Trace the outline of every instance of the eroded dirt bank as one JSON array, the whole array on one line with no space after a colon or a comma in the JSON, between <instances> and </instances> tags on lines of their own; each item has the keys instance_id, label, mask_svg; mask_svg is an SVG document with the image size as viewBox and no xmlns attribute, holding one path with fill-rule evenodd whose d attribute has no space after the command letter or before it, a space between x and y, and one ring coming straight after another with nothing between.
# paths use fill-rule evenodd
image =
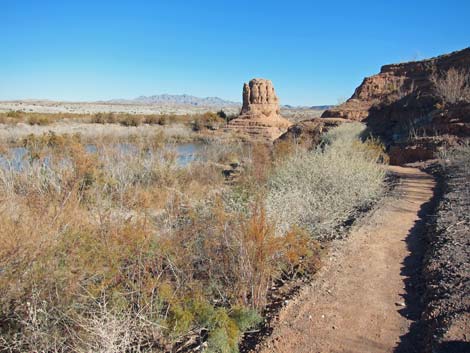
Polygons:
<instances>
[{"instance_id":1,"label":"eroded dirt bank","mask_svg":"<svg viewBox=\"0 0 470 353\"><path fill-rule=\"evenodd\" d=\"M311 285L307 287L281 311L276 325L271 336L257 348L257 352L284 352L288 353L313 352L412 352L418 349L405 339L409 328L415 318L413 314L413 299L407 295L406 286L410 285L411 268L418 265L413 258L412 249L422 237L423 223L421 217L433 195L434 179L429 175L414 168L393 167L392 171L400 177L400 182L391 196L386 198L380 207L375 210L362 225L354 229L350 237L333 251Z\"/></svg>"}]
</instances>

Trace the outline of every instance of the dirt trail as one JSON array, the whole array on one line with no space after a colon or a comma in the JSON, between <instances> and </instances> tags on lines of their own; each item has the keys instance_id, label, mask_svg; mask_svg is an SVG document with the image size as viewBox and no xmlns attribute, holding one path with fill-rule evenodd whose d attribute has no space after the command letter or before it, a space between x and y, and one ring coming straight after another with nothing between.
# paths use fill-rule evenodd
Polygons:
<instances>
[{"instance_id":1,"label":"dirt trail","mask_svg":"<svg viewBox=\"0 0 470 353\"><path fill-rule=\"evenodd\" d=\"M420 236L420 210L432 198L434 181L431 176L415 168L391 167L392 171L400 176L400 183L394 190L393 195L387 198L367 219L362 225L353 230L351 236L333 251L311 285L306 288L281 311L278 322L271 336L262 345L258 352L274 352L296 353L305 352L345 352L352 353L381 352L412 352L416 347L407 347L406 336L412 321L409 317L411 302L405 288L405 283L409 286L410 264L413 269L411 249L416 245L414 239Z\"/></svg>"}]
</instances>

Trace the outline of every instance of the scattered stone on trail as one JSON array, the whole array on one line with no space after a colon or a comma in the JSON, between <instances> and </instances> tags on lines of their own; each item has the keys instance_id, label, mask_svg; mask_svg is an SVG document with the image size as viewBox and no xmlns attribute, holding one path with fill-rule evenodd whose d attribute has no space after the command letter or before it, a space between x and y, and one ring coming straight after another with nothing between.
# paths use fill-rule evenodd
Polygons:
<instances>
[{"instance_id":1,"label":"scattered stone on trail","mask_svg":"<svg viewBox=\"0 0 470 353\"><path fill-rule=\"evenodd\" d=\"M285 132L292 123L280 115L279 100L275 92L272 81L264 79L252 79L249 83L245 83L243 87L243 104L240 115L229 123L229 128L237 132L248 135L254 138L261 139L268 141L272 141Z\"/></svg>"}]
</instances>

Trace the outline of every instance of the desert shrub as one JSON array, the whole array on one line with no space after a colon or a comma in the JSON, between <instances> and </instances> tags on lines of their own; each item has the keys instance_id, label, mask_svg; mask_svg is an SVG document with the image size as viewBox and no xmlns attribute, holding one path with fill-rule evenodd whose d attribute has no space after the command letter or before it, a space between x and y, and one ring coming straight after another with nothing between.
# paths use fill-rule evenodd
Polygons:
<instances>
[{"instance_id":1,"label":"desert shrub","mask_svg":"<svg viewBox=\"0 0 470 353\"><path fill-rule=\"evenodd\" d=\"M261 321L261 317L255 311L242 308L235 308L232 312L227 313L219 309L214 310L217 315L212 316L209 322L210 333L208 341L209 347L209 352L238 352L238 344L242 333L256 325Z\"/></svg>"},{"instance_id":2,"label":"desert shrub","mask_svg":"<svg viewBox=\"0 0 470 353\"><path fill-rule=\"evenodd\" d=\"M320 260L322 251L320 243L313 239L308 232L303 229L296 226L293 226L285 235L282 241L282 256L281 260L283 275L289 277L294 277L298 275L309 274L314 273L320 266Z\"/></svg>"},{"instance_id":3,"label":"desert shrub","mask_svg":"<svg viewBox=\"0 0 470 353\"><path fill-rule=\"evenodd\" d=\"M28 124L33 125L38 125L42 126L51 124L53 121L54 120L50 117L46 115L33 115L28 118Z\"/></svg>"},{"instance_id":4,"label":"desert shrub","mask_svg":"<svg viewBox=\"0 0 470 353\"><path fill-rule=\"evenodd\" d=\"M273 156L275 160L280 161L284 160L293 154L298 147L296 141L292 139L284 139L286 140L282 140L276 141L276 142L273 147Z\"/></svg>"},{"instance_id":5,"label":"desert shrub","mask_svg":"<svg viewBox=\"0 0 470 353\"><path fill-rule=\"evenodd\" d=\"M18 119L16 118L21 118L22 116L22 112L20 111L9 111L6 113L6 117L13 118Z\"/></svg>"},{"instance_id":6,"label":"desert shrub","mask_svg":"<svg viewBox=\"0 0 470 353\"><path fill-rule=\"evenodd\" d=\"M97 308L85 316L81 316L76 319L77 325L83 329L80 332L79 340L73 343L73 349L77 352L107 352L111 353L130 352L143 352L142 348L146 343L146 336L153 323L146 322L144 317L131 312L109 309L105 299L101 302L97 303ZM159 329L151 331L158 337L161 334Z\"/></svg>"},{"instance_id":7,"label":"desert shrub","mask_svg":"<svg viewBox=\"0 0 470 353\"><path fill-rule=\"evenodd\" d=\"M22 329L21 333L15 332L14 331L10 334L4 330L0 339L0 350L14 352L32 351L39 352L60 352L66 344L66 340L61 332L60 327L63 322L63 318L61 314L54 311L46 301L40 299L38 294L33 291L25 307L25 315L19 319L18 324Z\"/></svg>"},{"instance_id":8,"label":"desert shrub","mask_svg":"<svg viewBox=\"0 0 470 353\"><path fill-rule=\"evenodd\" d=\"M273 265L278 259L281 244L280 239L275 237L273 227L266 218L265 212L263 208L256 208L249 219L242 232L243 236L240 252L240 264L241 270L238 271L243 275L240 286L240 295L243 302L255 308L262 308L266 303L266 295L270 281L275 275L277 267Z\"/></svg>"},{"instance_id":9,"label":"desert shrub","mask_svg":"<svg viewBox=\"0 0 470 353\"><path fill-rule=\"evenodd\" d=\"M258 323L270 288L276 279L314 271L320 256L318 245L303 228L292 226L281 237L275 234L276 222L266 216L264 201L267 181L274 168L269 148L263 145L215 145L204 152L207 159L196 162L184 168L177 164L175 153L167 148L165 135L135 135L126 140L98 139L86 142L82 137L49 133L40 136L30 135L17 144L26 151L20 167L0 167L0 270L0 349L13 352L36 351L88 351L131 352L179 349L192 340L207 341L209 352L235 352L243 332ZM236 163L243 166L243 174L232 187L225 184L219 164Z\"/></svg>"},{"instance_id":10,"label":"desert shrub","mask_svg":"<svg viewBox=\"0 0 470 353\"><path fill-rule=\"evenodd\" d=\"M438 73L436 70L431 77L431 81L433 82L437 94L444 102L452 104L461 101L470 101L470 71L464 70L458 70L454 68L450 68L446 73Z\"/></svg>"},{"instance_id":11,"label":"desert shrub","mask_svg":"<svg viewBox=\"0 0 470 353\"><path fill-rule=\"evenodd\" d=\"M164 125L168 125L170 121L170 117L169 116L164 114L159 114L161 115L146 115L144 118L144 123L147 124L153 125L156 124L164 126Z\"/></svg>"},{"instance_id":12,"label":"desert shrub","mask_svg":"<svg viewBox=\"0 0 470 353\"><path fill-rule=\"evenodd\" d=\"M118 122L117 121L117 119L114 113L103 113L99 112L99 113L94 114L91 119L92 124L93 123L102 124L110 123L110 124Z\"/></svg>"},{"instance_id":13,"label":"desert shrub","mask_svg":"<svg viewBox=\"0 0 470 353\"><path fill-rule=\"evenodd\" d=\"M91 121L92 123L105 124L106 122L105 115L102 113L97 113L92 117Z\"/></svg>"},{"instance_id":14,"label":"desert shrub","mask_svg":"<svg viewBox=\"0 0 470 353\"><path fill-rule=\"evenodd\" d=\"M135 127L141 125L142 123L142 118L136 115L128 114L125 115L119 119L119 123L124 126L130 127L133 126Z\"/></svg>"},{"instance_id":15,"label":"desert shrub","mask_svg":"<svg viewBox=\"0 0 470 353\"><path fill-rule=\"evenodd\" d=\"M216 113L218 116L219 117L222 119L226 120L227 118L227 114L222 110L221 110Z\"/></svg>"},{"instance_id":16,"label":"desert shrub","mask_svg":"<svg viewBox=\"0 0 470 353\"><path fill-rule=\"evenodd\" d=\"M244 144L240 142L232 142L228 143L224 141L213 141L202 146L200 153L204 160L210 161L227 165L234 164L240 165L244 159L244 161L250 160L251 156L251 146Z\"/></svg>"},{"instance_id":17,"label":"desert shrub","mask_svg":"<svg viewBox=\"0 0 470 353\"><path fill-rule=\"evenodd\" d=\"M439 151L438 156L442 166L446 168L449 166L459 166L460 170L467 174L465 175L470 175L470 141L466 140L460 144L453 146L444 148Z\"/></svg>"},{"instance_id":18,"label":"desert shrub","mask_svg":"<svg viewBox=\"0 0 470 353\"><path fill-rule=\"evenodd\" d=\"M203 125L200 119L195 119L191 124L192 130L196 132L200 131L202 129Z\"/></svg>"},{"instance_id":19,"label":"desert shrub","mask_svg":"<svg viewBox=\"0 0 470 353\"><path fill-rule=\"evenodd\" d=\"M329 239L341 236L342 232L341 226L350 219L356 216L359 210L366 208L374 202L383 193L384 170L377 162L381 159L382 151L377 151L376 143L368 142L364 143L359 139L364 127L359 124L346 124L329 131L325 137L324 147L310 152L299 150L291 157L281 163L269 180L268 193L266 203L268 213L271 219L277 219L276 225L278 234L284 234L295 225L307 230L316 239Z\"/></svg>"},{"instance_id":20,"label":"desert shrub","mask_svg":"<svg viewBox=\"0 0 470 353\"><path fill-rule=\"evenodd\" d=\"M208 129L213 130L217 129L224 123L224 119L219 116L218 114L211 112L207 112L201 115L197 115L192 118L194 118L191 124L193 131L199 131L203 129Z\"/></svg>"},{"instance_id":21,"label":"desert shrub","mask_svg":"<svg viewBox=\"0 0 470 353\"><path fill-rule=\"evenodd\" d=\"M260 185L264 185L272 169L273 165L272 166L271 152L268 146L262 143L256 143L252 145L251 151L250 162L248 167L247 172L244 176L248 182L257 187Z\"/></svg>"}]
</instances>

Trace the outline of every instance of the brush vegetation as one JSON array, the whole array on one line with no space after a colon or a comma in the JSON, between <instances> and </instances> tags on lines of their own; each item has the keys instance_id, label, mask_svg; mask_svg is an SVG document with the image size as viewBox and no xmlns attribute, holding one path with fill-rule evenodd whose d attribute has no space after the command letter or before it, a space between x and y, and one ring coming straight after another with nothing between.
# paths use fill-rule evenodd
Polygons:
<instances>
[{"instance_id":1,"label":"brush vegetation","mask_svg":"<svg viewBox=\"0 0 470 353\"><path fill-rule=\"evenodd\" d=\"M344 234L342 227L347 221L355 218L358 214L376 201L383 194L385 171L378 163L386 158L383 147L374 139L368 139L361 141L363 126L359 124L345 124L325 134L321 145L315 150L311 151L298 150L278 166L269 181L269 190L266 202L267 210L270 217L276 224L278 234L283 234L294 225L300 226L307 231L316 239L333 239Z\"/></svg>"},{"instance_id":2,"label":"brush vegetation","mask_svg":"<svg viewBox=\"0 0 470 353\"><path fill-rule=\"evenodd\" d=\"M222 110L216 113L210 112L195 114L184 114L180 115L172 114L150 114L110 113L100 112L93 114L55 113L40 113L20 111L9 111L0 113L0 124L14 125L19 123L23 123L31 125L48 125L59 122L78 122L96 124L118 124L129 127L138 126L145 124L150 125L158 125L183 124L192 127L196 130L207 129L213 129L221 127L227 122L227 116Z\"/></svg>"},{"instance_id":3,"label":"brush vegetation","mask_svg":"<svg viewBox=\"0 0 470 353\"><path fill-rule=\"evenodd\" d=\"M203 158L183 167L177 163L177 155L159 139L152 136L135 136L125 141L93 140L93 148L78 135L57 135L29 136L15 143L25 151L20 166L12 162L11 145L3 145L0 163L0 351L19 352L140 352L200 349L210 352L236 352L243 332L259 324L273 281L287 275L293 277L315 272L319 265L321 248L318 240L331 237L343 222L378 198L382 189L383 171L377 163L379 152L373 142L359 140L360 126L352 125L336 129L328 134L322 149L307 153L294 146L275 151L263 145L228 144L211 144L202 150ZM240 166L242 173L229 183L222 172L227 164Z\"/></svg>"}]
</instances>

